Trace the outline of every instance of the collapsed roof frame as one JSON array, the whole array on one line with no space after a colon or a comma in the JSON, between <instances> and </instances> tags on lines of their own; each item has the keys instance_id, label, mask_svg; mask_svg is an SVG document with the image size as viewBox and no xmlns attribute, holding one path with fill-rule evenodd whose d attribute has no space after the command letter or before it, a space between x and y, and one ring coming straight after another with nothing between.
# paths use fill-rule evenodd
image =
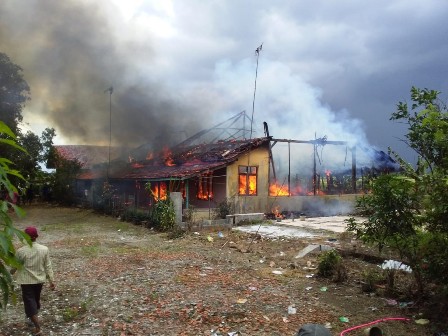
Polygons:
<instances>
[{"instance_id":1,"label":"collapsed roof frame","mask_svg":"<svg viewBox=\"0 0 448 336\"><path fill-rule=\"evenodd\" d=\"M197 140L209 133L216 130L221 132L213 138L214 139L208 142L213 143L219 139L226 141L232 139L236 139L241 138L246 139L246 128L245 123L247 118L250 122L250 119L247 115L245 110L244 110L224 121L210 128L201 131L183 141L176 146L180 147L189 146L193 144ZM243 117L243 128L233 127L232 126L241 119ZM225 133L227 133L227 138L223 139L219 138ZM235 131L230 134L229 130ZM243 133L239 136L238 135L239 133Z\"/></svg>"},{"instance_id":2,"label":"collapsed roof frame","mask_svg":"<svg viewBox=\"0 0 448 336\"><path fill-rule=\"evenodd\" d=\"M313 145L313 195L316 196L317 194L317 164L316 160L317 156L317 147L327 145L348 145L348 141L329 141L324 137L319 139L311 140L299 140L277 139L271 139L270 153L275 144L279 142L288 143L288 190L290 193L291 187L291 180L290 182L291 173L290 169L291 165L290 143L298 143L309 144ZM350 147L352 155L352 191L355 195L357 191L356 184L356 146ZM274 163L271 154L270 154L272 166L274 167ZM274 177L276 180L275 170L273 170Z\"/></svg>"}]
</instances>

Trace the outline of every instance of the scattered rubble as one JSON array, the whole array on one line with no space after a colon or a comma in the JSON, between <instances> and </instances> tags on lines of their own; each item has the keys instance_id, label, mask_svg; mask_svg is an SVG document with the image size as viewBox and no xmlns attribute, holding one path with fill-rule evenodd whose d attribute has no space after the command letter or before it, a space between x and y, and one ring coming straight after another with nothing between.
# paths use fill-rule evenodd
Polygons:
<instances>
[{"instance_id":1,"label":"scattered rubble","mask_svg":"<svg viewBox=\"0 0 448 336\"><path fill-rule=\"evenodd\" d=\"M324 242L328 237L259 237L255 240L253 234L237 231L195 232L175 240L167 240L166 235L80 209L31 206L27 210L27 218L14 220L18 227L23 228L31 223L40 229L40 241L50 247L56 276L56 291L50 292L46 286L43 291L41 317L45 334L53 336L82 335L108 335L112 336L145 335L294 335L302 324L316 323L328 326L335 335L350 324L354 325L373 320L390 313L405 314L405 308L385 306L381 298L366 295L360 291L355 260L347 284L338 284L316 277L317 255L311 253L295 258L305 248L312 246L327 246ZM0 336L30 335L25 320L19 290L17 303L12 302L0 316ZM427 325L414 324L400 325L392 331L394 335L424 335ZM350 322L341 323L340 316L346 317ZM370 307L380 307L374 311Z\"/></svg>"}]
</instances>

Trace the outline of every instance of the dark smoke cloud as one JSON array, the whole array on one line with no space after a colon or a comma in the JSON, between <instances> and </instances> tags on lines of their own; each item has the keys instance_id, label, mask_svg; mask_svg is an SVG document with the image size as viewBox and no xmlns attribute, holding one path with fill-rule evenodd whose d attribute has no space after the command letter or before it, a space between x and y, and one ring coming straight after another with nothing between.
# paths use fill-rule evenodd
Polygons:
<instances>
[{"instance_id":1,"label":"dark smoke cloud","mask_svg":"<svg viewBox=\"0 0 448 336\"><path fill-rule=\"evenodd\" d=\"M107 144L109 140L110 122L109 97L112 101L112 144L135 146L157 139L165 143L180 140L178 130L192 134L198 130L194 121L200 120L199 109L177 99L175 94L164 88L162 83L141 72L139 66L142 59L150 67L154 53L150 41L137 45L121 35L120 19L113 12L118 10L111 4L107 7L91 2L77 1L57 1L49 0L23 1L8 0L0 2L0 51L10 56L13 61L24 69L24 75L31 88L32 100L27 109L31 117L38 114L49 122L46 126L55 128L57 133L75 144ZM114 89L112 96L104 91L112 85ZM172 130L174 124L177 130Z\"/></svg>"}]
</instances>

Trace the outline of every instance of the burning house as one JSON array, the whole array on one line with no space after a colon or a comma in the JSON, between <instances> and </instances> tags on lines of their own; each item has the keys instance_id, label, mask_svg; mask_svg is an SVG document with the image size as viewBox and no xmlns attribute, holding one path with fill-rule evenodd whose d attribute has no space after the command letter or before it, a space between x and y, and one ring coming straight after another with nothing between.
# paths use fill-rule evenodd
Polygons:
<instances>
[{"instance_id":1,"label":"burning house","mask_svg":"<svg viewBox=\"0 0 448 336\"><path fill-rule=\"evenodd\" d=\"M347 213L352 210L354 199L358 193L365 192L368 180L372 175L387 172L397 171L398 165L384 152L372 150L368 153L369 165L358 165L359 156L365 155L366 150L362 150L343 141L330 141L325 138L306 141L273 138L266 129L266 136L250 139L232 135L226 138L215 137L207 142L202 141L205 134L209 134L207 129L177 145L149 151L143 146L134 150L91 146L55 146L58 155L66 159L79 161L83 168L76 181L76 188L79 198L92 204L98 201L106 181L113 187L114 206L124 208L128 207L147 208L159 200L164 199L173 191L182 194L183 209L193 208L208 213L220 203L226 201L232 202L236 213L261 213L300 212L317 213L324 215ZM322 148L326 145L345 148L344 163L350 160L350 167L333 165L323 161ZM305 165L300 167L295 164L297 153L291 154L291 145L299 145L300 161ZM289 150L276 152L277 144L286 144Z\"/></svg>"},{"instance_id":2,"label":"burning house","mask_svg":"<svg viewBox=\"0 0 448 336\"><path fill-rule=\"evenodd\" d=\"M189 146L178 146L171 149L166 148L155 154L149 154L148 159L140 160L130 159L127 163L113 158L107 173L107 164L90 165L78 157L77 159L83 166L83 170L77 178L76 188L80 196L91 195L90 201L95 201L93 196L99 193L104 181L108 180L116 191L117 197L117 202L126 206L147 207L160 199L165 199L170 192L180 192L183 197L185 207L205 208L214 207L223 200L233 198L238 203L241 197L250 196L243 206L251 212L266 207L269 182L269 150L270 138L264 137L246 140L219 141L215 143ZM87 150L82 146L56 146L57 153L70 160L75 159L77 154ZM103 147L103 152L107 151L107 147Z\"/></svg>"}]
</instances>

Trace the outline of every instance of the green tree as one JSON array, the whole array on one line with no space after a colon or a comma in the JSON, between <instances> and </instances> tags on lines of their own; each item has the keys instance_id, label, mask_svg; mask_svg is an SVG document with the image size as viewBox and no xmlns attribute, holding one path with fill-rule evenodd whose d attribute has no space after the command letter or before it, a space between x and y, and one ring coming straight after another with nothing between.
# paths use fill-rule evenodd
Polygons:
<instances>
[{"instance_id":1,"label":"green tree","mask_svg":"<svg viewBox=\"0 0 448 336\"><path fill-rule=\"evenodd\" d=\"M51 195L49 194L44 195L45 201L49 201L56 200L62 204L66 205L70 205L74 204L76 200L75 189L75 179L81 170L82 166L80 162L76 160L67 160L60 156L58 154L53 144L53 139L56 135L54 128L46 128L42 133L40 140L41 148L40 159L42 163L46 162L46 168L52 168L56 171L44 177L47 181L45 188L48 187L48 192L51 188Z\"/></svg>"},{"instance_id":2,"label":"green tree","mask_svg":"<svg viewBox=\"0 0 448 336\"><path fill-rule=\"evenodd\" d=\"M23 120L22 111L25 105L26 101L30 99L30 90L26 81L24 80L21 67L13 63L7 55L3 53L0 53L0 119L11 129L14 134L19 134L19 123Z\"/></svg>"},{"instance_id":3,"label":"green tree","mask_svg":"<svg viewBox=\"0 0 448 336\"><path fill-rule=\"evenodd\" d=\"M408 145L416 151L422 159L420 160L416 170L406 169L407 174L423 186L423 191L426 196L425 203L425 214L429 230L433 232L442 232L448 234L448 202L447 198L448 176L448 116L447 105L439 97L441 92L425 89L420 89L413 87L411 90L412 103L410 111L407 103L400 102L396 112L392 114L391 120L403 120L408 123L409 131L406 137Z\"/></svg>"},{"instance_id":4,"label":"green tree","mask_svg":"<svg viewBox=\"0 0 448 336\"><path fill-rule=\"evenodd\" d=\"M349 222L349 230L354 232L365 241L382 248L387 246L399 252L401 257L413 268L415 277L421 292L426 279L434 283L445 284L448 272L448 251L445 244L439 242L448 242L448 199L447 195L448 185L448 117L447 106L440 98L440 92L412 87L411 92L411 105L404 102L398 102L396 110L389 119L406 123L408 127L405 142L418 153L420 158L415 167L404 161L396 152L392 152L404 170L402 174L379 177L374 181L372 193L358 199L357 208L367 219L359 224L352 218Z\"/></svg>"},{"instance_id":5,"label":"green tree","mask_svg":"<svg viewBox=\"0 0 448 336\"><path fill-rule=\"evenodd\" d=\"M372 183L371 193L358 199L356 204L360 215L367 219L361 223L356 222L353 218L349 220L348 230L354 232L364 242L378 247L381 252L386 247L397 251L401 259L412 268L416 283L420 292L424 290L424 283L422 275L422 264L420 247L421 235L424 225L422 213L422 194L416 191L417 186L414 180L401 175L390 175L378 176Z\"/></svg>"},{"instance_id":6,"label":"green tree","mask_svg":"<svg viewBox=\"0 0 448 336\"><path fill-rule=\"evenodd\" d=\"M412 105L410 109L408 103L404 102L399 102L397 106L397 111L393 113L390 119L408 124L408 131L405 142L413 149L417 152L424 162L425 168L432 172L435 170L448 170L448 143L447 139L448 131L448 120L447 105L439 97L441 92L433 90L423 89L412 87L411 92Z\"/></svg>"},{"instance_id":7,"label":"green tree","mask_svg":"<svg viewBox=\"0 0 448 336\"><path fill-rule=\"evenodd\" d=\"M20 152L14 161L18 168L19 166L22 175L29 179L35 178L36 172L40 170L39 162L41 161L41 154L43 150L43 147L39 138L37 135L30 131L27 132L27 133L19 137L18 141L23 148L26 149L26 152Z\"/></svg>"},{"instance_id":8,"label":"green tree","mask_svg":"<svg viewBox=\"0 0 448 336\"><path fill-rule=\"evenodd\" d=\"M46 128L42 133L41 138L41 142L43 150L42 157L42 162L46 162L46 167L49 168L55 165L56 156L56 152L54 147L53 144L53 140L56 135L55 129L53 128Z\"/></svg>"},{"instance_id":9,"label":"green tree","mask_svg":"<svg viewBox=\"0 0 448 336\"><path fill-rule=\"evenodd\" d=\"M58 158L56 164L56 170L53 176L52 191L54 199L62 204L67 205L72 205L76 202L75 187L75 179L78 175L81 169L81 165L78 161L74 161L68 160L62 158Z\"/></svg>"},{"instance_id":10,"label":"green tree","mask_svg":"<svg viewBox=\"0 0 448 336\"><path fill-rule=\"evenodd\" d=\"M3 157L8 159L14 163L18 170L28 179L33 179L41 173L41 169L39 163L43 162L42 151L44 148L39 137L30 131L24 134L19 127L23 119L22 112L26 102L30 99L30 90L28 85L23 76L21 67L13 63L9 57L4 53L0 53L0 118L11 130L16 135L18 144L27 151L18 151L4 144L0 144L0 149ZM17 187L21 180L11 175L11 182ZM6 137L4 133L1 137Z\"/></svg>"},{"instance_id":11,"label":"green tree","mask_svg":"<svg viewBox=\"0 0 448 336\"><path fill-rule=\"evenodd\" d=\"M26 134L18 134L17 138L18 144L26 150L24 151L7 151L8 158L15 163L15 165L28 182L33 183L41 184L46 174L42 171L42 166L47 163L50 150L45 146L48 146L47 139L45 138L47 130L42 133L42 138L40 138L34 133L29 130ZM24 187L23 182L12 176L11 181L14 185Z\"/></svg>"},{"instance_id":12,"label":"green tree","mask_svg":"<svg viewBox=\"0 0 448 336\"><path fill-rule=\"evenodd\" d=\"M19 172L11 168L12 162L4 157L0 157L0 192L3 194L0 200L0 288L1 299L0 300L0 308L5 307L10 297L13 293L13 288L12 279L8 267L18 268L21 265L15 256L15 250L12 239L16 236L22 241L26 240L30 243L29 238L21 231L15 228L9 215L10 208L18 215L22 216L24 214L22 210L7 199L13 199L13 196L17 189L10 181L11 176L21 179L24 179ZM16 150L25 151L17 143L16 136L6 124L0 121L0 144L10 147Z\"/></svg>"}]
</instances>

